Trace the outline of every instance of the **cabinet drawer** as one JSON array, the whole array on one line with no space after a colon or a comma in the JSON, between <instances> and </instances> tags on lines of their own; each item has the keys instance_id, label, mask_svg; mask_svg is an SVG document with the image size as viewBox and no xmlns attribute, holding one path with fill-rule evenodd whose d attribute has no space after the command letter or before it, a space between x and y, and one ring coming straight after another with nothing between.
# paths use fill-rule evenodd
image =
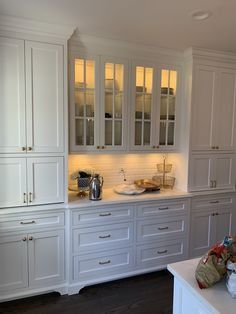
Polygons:
<instances>
[{"instance_id":1,"label":"cabinet drawer","mask_svg":"<svg viewBox=\"0 0 236 314\"><path fill-rule=\"evenodd\" d=\"M78 256L75 256L73 260L74 280L78 280L89 279L96 280L97 278L104 277L117 274L118 275L122 273L127 271L133 267L133 252L131 248L127 248L123 249L113 250L97 253Z\"/></svg>"},{"instance_id":2,"label":"cabinet drawer","mask_svg":"<svg viewBox=\"0 0 236 314\"><path fill-rule=\"evenodd\" d=\"M171 263L182 260L187 258L187 245L186 240L182 239L178 240L159 242L155 244L150 244L137 247L137 265L142 268L151 267L165 266L169 263Z\"/></svg>"},{"instance_id":3,"label":"cabinet drawer","mask_svg":"<svg viewBox=\"0 0 236 314\"><path fill-rule=\"evenodd\" d=\"M17 217L10 217L12 216L2 218L1 216L0 218L0 232L15 231L24 230L32 228L34 229L36 228L57 227L64 226L65 220L64 212L56 213L57 212L53 213L44 213L28 215L22 215L20 219L17 215Z\"/></svg>"},{"instance_id":4,"label":"cabinet drawer","mask_svg":"<svg viewBox=\"0 0 236 314\"><path fill-rule=\"evenodd\" d=\"M188 202L186 201L180 200L182 201L164 202L152 202L145 204L137 206L138 210L138 214L137 212L138 217L144 217L148 218L148 217L164 215L175 212L176 213L181 213L185 212L188 208Z\"/></svg>"},{"instance_id":5,"label":"cabinet drawer","mask_svg":"<svg viewBox=\"0 0 236 314\"><path fill-rule=\"evenodd\" d=\"M142 242L161 239L164 238L164 239L169 238L174 238L178 236L182 236L182 237L186 234L187 230L187 216L176 216L178 217L165 218L161 218L149 220L138 221L137 224L137 240L138 242Z\"/></svg>"},{"instance_id":6,"label":"cabinet drawer","mask_svg":"<svg viewBox=\"0 0 236 314\"><path fill-rule=\"evenodd\" d=\"M117 246L122 246L131 244L133 241L133 223L123 223L121 224L115 224L97 227L86 228L76 229L73 230L73 252L81 252L85 250L97 250Z\"/></svg>"},{"instance_id":7,"label":"cabinet drawer","mask_svg":"<svg viewBox=\"0 0 236 314\"><path fill-rule=\"evenodd\" d=\"M133 218L134 212L134 208L131 206L118 206L120 207L114 206L109 206L107 207L103 207L98 209L93 208L89 208L85 210L82 210L74 211L72 215L72 225L75 226L86 223L88 224L93 223L104 223L112 221L125 220Z\"/></svg>"},{"instance_id":8,"label":"cabinet drawer","mask_svg":"<svg viewBox=\"0 0 236 314\"><path fill-rule=\"evenodd\" d=\"M216 207L218 205L232 205L234 201L234 197L233 199L232 195L228 196L219 196L215 195L213 196L203 197L195 199L193 199L192 204L192 209L200 209L212 207Z\"/></svg>"}]
</instances>

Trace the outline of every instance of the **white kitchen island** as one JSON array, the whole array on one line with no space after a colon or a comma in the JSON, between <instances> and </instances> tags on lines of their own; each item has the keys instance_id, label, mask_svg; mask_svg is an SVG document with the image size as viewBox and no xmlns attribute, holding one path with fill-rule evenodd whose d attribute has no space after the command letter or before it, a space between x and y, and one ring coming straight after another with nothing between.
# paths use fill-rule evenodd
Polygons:
<instances>
[{"instance_id":1,"label":"white kitchen island","mask_svg":"<svg viewBox=\"0 0 236 314\"><path fill-rule=\"evenodd\" d=\"M199 288L195 278L195 270L197 266L199 259L193 259L175 263L173 264L169 264L167 268L174 276L174 291L173 314L236 314L236 299L233 299L226 289L225 279L218 283L212 287L207 289L201 289Z\"/></svg>"}]
</instances>

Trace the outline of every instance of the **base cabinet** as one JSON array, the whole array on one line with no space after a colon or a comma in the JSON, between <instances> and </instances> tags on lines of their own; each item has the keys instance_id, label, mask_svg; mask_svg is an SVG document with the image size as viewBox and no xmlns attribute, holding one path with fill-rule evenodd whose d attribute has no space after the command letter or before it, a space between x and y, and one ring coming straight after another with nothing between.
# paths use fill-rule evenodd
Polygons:
<instances>
[{"instance_id":1,"label":"base cabinet","mask_svg":"<svg viewBox=\"0 0 236 314\"><path fill-rule=\"evenodd\" d=\"M235 199L234 197L224 198L211 197L211 198L201 200L199 199L193 203L191 218L191 222L190 249L190 257L194 257L201 256L207 252L216 242L220 241L227 235L234 234L236 231L236 220Z\"/></svg>"}]
</instances>

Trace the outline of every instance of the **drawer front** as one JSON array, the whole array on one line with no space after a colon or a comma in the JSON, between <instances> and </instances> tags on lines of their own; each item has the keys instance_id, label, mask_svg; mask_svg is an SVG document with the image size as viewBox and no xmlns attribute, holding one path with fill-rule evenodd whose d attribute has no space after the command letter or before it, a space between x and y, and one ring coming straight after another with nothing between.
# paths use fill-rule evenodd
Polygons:
<instances>
[{"instance_id":1,"label":"drawer front","mask_svg":"<svg viewBox=\"0 0 236 314\"><path fill-rule=\"evenodd\" d=\"M133 242L133 223L123 223L121 224L115 224L97 227L89 228L82 228L73 230L73 253L89 250L96 250L105 249L109 247L129 245Z\"/></svg>"},{"instance_id":2,"label":"drawer front","mask_svg":"<svg viewBox=\"0 0 236 314\"><path fill-rule=\"evenodd\" d=\"M221 206L226 205L233 205L234 201L234 199L231 194L231 196L226 196L222 197L216 195L209 197L205 197L194 199L193 198L192 205L192 209L202 209L207 207L207 208L211 207L215 207L219 205Z\"/></svg>"},{"instance_id":3,"label":"drawer front","mask_svg":"<svg viewBox=\"0 0 236 314\"><path fill-rule=\"evenodd\" d=\"M73 262L74 277L73 279L74 281L81 280L85 280L89 279L96 280L97 278L104 277L102 278L112 275L119 274L129 271L133 266L133 252L131 248L126 248L124 249L120 249L108 251L92 254L83 255L74 257Z\"/></svg>"},{"instance_id":4,"label":"drawer front","mask_svg":"<svg viewBox=\"0 0 236 314\"><path fill-rule=\"evenodd\" d=\"M137 264L139 268L166 266L167 264L179 261L187 258L187 245L186 240L180 239L181 240L165 241L162 243L160 242L156 244L150 244L137 247Z\"/></svg>"},{"instance_id":5,"label":"drawer front","mask_svg":"<svg viewBox=\"0 0 236 314\"><path fill-rule=\"evenodd\" d=\"M73 212L72 217L72 226L76 226L81 224L100 223L105 223L107 222L123 220L132 219L134 215L134 208L131 206L116 207L118 206L111 207L110 205L110 207L106 207L98 209L92 209L90 208L86 210L76 211Z\"/></svg>"},{"instance_id":6,"label":"drawer front","mask_svg":"<svg viewBox=\"0 0 236 314\"><path fill-rule=\"evenodd\" d=\"M185 213L188 208L188 202L186 201L174 201L172 202L154 202L137 206L138 210L137 214L139 218L147 217L153 217L163 215L167 215L170 213Z\"/></svg>"},{"instance_id":7,"label":"drawer front","mask_svg":"<svg viewBox=\"0 0 236 314\"><path fill-rule=\"evenodd\" d=\"M64 226L65 222L65 216L64 212L59 212L61 213L44 213L28 215L22 215L20 219L19 216L15 217L10 217L12 216L1 218L0 219L0 232L17 231L33 228L33 229L38 228L55 227L59 227Z\"/></svg>"},{"instance_id":8,"label":"drawer front","mask_svg":"<svg viewBox=\"0 0 236 314\"><path fill-rule=\"evenodd\" d=\"M142 242L161 239L172 238L178 237L181 236L183 237L187 232L187 216L179 216L175 217L167 218L163 218L148 220L138 221L137 224L137 240L138 242Z\"/></svg>"}]
</instances>

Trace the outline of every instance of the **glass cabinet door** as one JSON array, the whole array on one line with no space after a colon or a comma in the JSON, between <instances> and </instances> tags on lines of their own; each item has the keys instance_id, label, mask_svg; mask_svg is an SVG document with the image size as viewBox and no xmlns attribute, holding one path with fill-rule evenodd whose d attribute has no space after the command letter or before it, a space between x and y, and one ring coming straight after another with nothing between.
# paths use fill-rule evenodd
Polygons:
<instances>
[{"instance_id":1,"label":"glass cabinet door","mask_svg":"<svg viewBox=\"0 0 236 314\"><path fill-rule=\"evenodd\" d=\"M175 137L176 110L176 99L177 77L177 71L165 69L161 69L161 90L160 111L160 115L159 138L159 145L162 146L170 147L175 145L174 141Z\"/></svg>"},{"instance_id":2,"label":"glass cabinet door","mask_svg":"<svg viewBox=\"0 0 236 314\"><path fill-rule=\"evenodd\" d=\"M75 145L83 147L91 147L95 145L94 130L95 108L95 60L75 59L74 66L74 103L75 133Z\"/></svg>"},{"instance_id":3,"label":"glass cabinet door","mask_svg":"<svg viewBox=\"0 0 236 314\"><path fill-rule=\"evenodd\" d=\"M136 82L135 87L135 99L134 132L134 146L137 147L150 148L151 142L152 115L153 93L153 68L149 67L140 66L136 66L135 71Z\"/></svg>"},{"instance_id":4,"label":"glass cabinet door","mask_svg":"<svg viewBox=\"0 0 236 314\"><path fill-rule=\"evenodd\" d=\"M125 93L124 74L125 76L124 64L109 62L105 62L104 65L104 101L103 119L104 123L103 124L104 130L103 132L104 136L101 141L105 145L100 148L106 148L111 150L115 149L120 149L124 148L124 121Z\"/></svg>"}]
</instances>

